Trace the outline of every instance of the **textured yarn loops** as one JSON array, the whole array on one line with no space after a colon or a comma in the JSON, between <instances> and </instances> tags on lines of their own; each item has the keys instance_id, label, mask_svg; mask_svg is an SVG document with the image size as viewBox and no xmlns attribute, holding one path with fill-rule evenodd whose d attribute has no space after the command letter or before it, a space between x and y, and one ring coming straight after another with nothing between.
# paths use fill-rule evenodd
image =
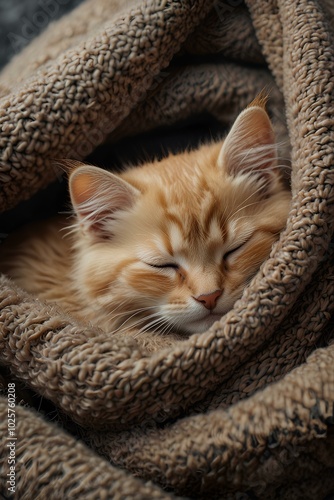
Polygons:
<instances>
[{"instance_id":1,"label":"textured yarn loops","mask_svg":"<svg viewBox=\"0 0 334 500\"><path fill-rule=\"evenodd\" d=\"M323 498L334 490L334 375L333 316L334 302L334 172L334 8L330 0L247 0L243 2L188 0L122 2L102 0L85 0L76 10L51 25L0 73L0 210L5 212L45 187L58 175L51 160L62 157L83 159L107 139L119 140L208 113L226 125L265 87L270 89L269 110L279 136L291 156L292 203L287 226L269 257L233 309L205 333L172 343L151 355L130 335L112 336L75 321L58 308L44 304L16 286L5 276L0 277L0 436L9 437L8 407L13 380L16 388L15 499L54 498L54 491L62 498L211 498L308 499ZM8 448L6 439L0 442L0 493L7 496ZM47 416L31 407L38 395L54 409Z\"/></svg>"}]
</instances>

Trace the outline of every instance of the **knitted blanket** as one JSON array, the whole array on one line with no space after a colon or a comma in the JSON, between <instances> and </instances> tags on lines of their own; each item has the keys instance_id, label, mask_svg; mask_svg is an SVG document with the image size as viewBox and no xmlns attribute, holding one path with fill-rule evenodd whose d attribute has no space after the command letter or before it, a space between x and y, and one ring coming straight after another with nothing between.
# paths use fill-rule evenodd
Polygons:
<instances>
[{"instance_id":1,"label":"knitted blanket","mask_svg":"<svg viewBox=\"0 0 334 500\"><path fill-rule=\"evenodd\" d=\"M199 498L320 499L334 490L334 363L333 328L334 292L334 248L331 243L334 229L334 72L333 7L330 0L246 0L246 5L238 0L146 0L131 1L87 0L75 10L50 26L0 73L0 210L5 212L39 191L60 175L53 165L53 158L84 158L108 139L111 150L116 140L170 125L206 112L226 124L265 87L271 89L270 111L282 135L286 118L291 148L292 204L287 226L269 257L233 309L207 332L165 346L151 355L131 336L112 336L75 321L54 305L46 305L15 286L5 275L0 277L0 363L1 367L0 428L0 493L7 498L30 499L105 498ZM33 408L37 397L41 408Z\"/></svg>"}]
</instances>

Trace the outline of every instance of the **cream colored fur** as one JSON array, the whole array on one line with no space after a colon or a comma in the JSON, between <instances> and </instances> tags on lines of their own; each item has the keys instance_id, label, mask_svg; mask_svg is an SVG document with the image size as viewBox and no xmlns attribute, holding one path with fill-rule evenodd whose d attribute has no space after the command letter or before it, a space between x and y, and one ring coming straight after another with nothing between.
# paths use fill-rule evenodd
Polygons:
<instances>
[{"instance_id":1,"label":"cream colored fur","mask_svg":"<svg viewBox=\"0 0 334 500\"><path fill-rule=\"evenodd\" d=\"M240 114L225 141L201 146L197 149L127 170L119 176L89 165L76 164L69 178L70 192L75 214L72 221L62 217L32 226L9 240L2 251L2 268L21 286L44 300L55 302L74 316L85 322L90 322L111 333L129 333L142 338L153 333L183 335L205 331L232 307L269 253L272 246L285 224L290 202L290 194L280 181L273 130L262 103L258 100Z\"/></svg>"}]
</instances>

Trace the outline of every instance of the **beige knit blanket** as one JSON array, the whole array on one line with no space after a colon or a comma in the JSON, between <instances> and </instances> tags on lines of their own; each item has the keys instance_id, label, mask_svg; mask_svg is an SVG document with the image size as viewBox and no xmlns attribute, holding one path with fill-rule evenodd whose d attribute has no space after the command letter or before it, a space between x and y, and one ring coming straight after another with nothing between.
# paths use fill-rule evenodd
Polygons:
<instances>
[{"instance_id":1,"label":"beige knit blanket","mask_svg":"<svg viewBox=\"0 0 334 500\"><path fill-rule=\"evenodd\" d=\"M198 498L321 499L334 490L334 356L332 315L334 307L334 248L331 243L334 227L334 57L332 0L246 0L246 6L240 0L139 0L131 3L118 0L86 0L78 9L52 25L0 74L0 211L6 211L49 184L57 176L51 158L84 158L108 137L111 145L118 138L172 124L206 111L226 125L263 87L271 88L271 109L279 129L286 116L291 146L293 203L286 229L243 296L215 328L149 355L130 337L115 338L74 322L65 314L16 288L5 276L0 277L0 356L2 393L0 400L0 496L21 499L103 499ZM26 388L48 401L58 410L49 416L30 408Z\"/></svg>"}]
</instances>

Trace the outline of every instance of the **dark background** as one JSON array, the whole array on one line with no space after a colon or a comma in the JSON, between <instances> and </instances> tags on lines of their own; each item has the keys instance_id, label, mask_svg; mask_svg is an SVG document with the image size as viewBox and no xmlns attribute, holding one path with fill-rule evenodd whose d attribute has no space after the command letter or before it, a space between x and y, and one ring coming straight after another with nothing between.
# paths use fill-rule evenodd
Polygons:
<instances>
[{"instance_id":1,"label":"dark background","mask_svg":"<svg viewBox=\"0 0 334 500\"><path fill-rule=\"evenodd\" d=\"M81 0L0 0L0 68L4 66L7 62L45 28L49 22L55 20L81 3Z\"/></svg>"}]
</instances>

